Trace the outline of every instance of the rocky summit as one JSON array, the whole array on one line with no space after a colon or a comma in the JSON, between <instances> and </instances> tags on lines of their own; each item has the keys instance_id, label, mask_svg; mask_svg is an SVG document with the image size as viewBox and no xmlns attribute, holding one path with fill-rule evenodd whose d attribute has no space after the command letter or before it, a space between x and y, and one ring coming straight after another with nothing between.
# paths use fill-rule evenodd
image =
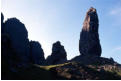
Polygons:
<instances>
[{"instance_id":1,"label":"rocky summit","mask_svg":"<svg viewBox=\"0 0 121 81\"><path fill-rule=\"evenodd\" d=\"M82 30L80 34L79 47L80 54L83 55L88 56L86 55L93 56L101 56L101 47L99 37L98 31L99 23L98 16L96 11L97 10L91 7L86 14L85 20L84 21Z\"/></svg>"},{"instance_id":2,"label":"rocky summit","mask_svg":"<svg viewBox=\"0 0 121 81\"><path fill-rule=\"evenodd\" d=\"M67 61L67 56L66 52L64 48L64 45L63 47L59 41L57 41L57 42L53 44L52 50L52 54L49 56L48 56L47 60L47 64L56 64L63 63Z\"/></svg>"}]
</instances>

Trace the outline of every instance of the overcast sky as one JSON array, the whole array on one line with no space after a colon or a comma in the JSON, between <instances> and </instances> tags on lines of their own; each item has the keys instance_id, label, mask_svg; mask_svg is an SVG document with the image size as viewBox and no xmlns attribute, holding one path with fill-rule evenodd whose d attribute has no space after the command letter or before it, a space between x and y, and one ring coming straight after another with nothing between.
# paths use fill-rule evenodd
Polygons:
<instances>
[{"instance_id":1,"label":"overcast sky","mask_svg":"<svg viewBox=\"0 0 121 81\"><path fill-rule=\"evenodd\" d=\"M102 57L109 57L107 58L113 57L115 61L121 63L121 0L2 0L2 11L6 20L8 18L15 17L19 19L20 21L24 23L28 31L29 39L32 40L39 41L42 46L43 49L46 57L51 54L52 44L57 41L59 40L60 41L63 46L64 44L65 50L66 50L68 59L70 59L78 55L79 55L79 40L80 34L83 24L84 19L87 11L91 6L97 9L97 11L99 19L99 32L100 40L102 48Z\"/></svg>"}]
</instances>

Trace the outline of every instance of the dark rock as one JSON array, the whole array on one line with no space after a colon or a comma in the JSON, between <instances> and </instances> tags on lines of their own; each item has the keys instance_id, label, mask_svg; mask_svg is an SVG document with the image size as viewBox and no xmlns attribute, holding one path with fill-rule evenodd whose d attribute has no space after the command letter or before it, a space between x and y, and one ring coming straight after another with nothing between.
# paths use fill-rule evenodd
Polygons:
<instances>
[{"instance_id":1,"label":"dark rock","mask_svg":"<svg viewBox=\"0 0 121 81\"><path fill-rule=\"evenodd\" d=\"M58 64L63 63L67 61L67 56L66 52L64 48L64 45L63 47L59 41L57 41L57 42L53 44L52 50L52 54L49 56L48 56L47 60L47 64Z\"/></svg>"},{"instance_id":2,"label":"dark rock","mask_svg":"<svg viewBox=\"0 0 121 81\"><path fill-rule=\"evenodd\" d=\"M2 26L1 41L1 62L2 68L1 66L2 72L1 72L3 76L3 77L7 75L8 75L9 72L14 72L14 73L18 72L20 68L24 68L24 69L29 67L29 63L37 64L41 64L41 65L45 63L44 53L42 49L40 44L37 42L33 41L29 42L27 29L26 29L24 24L19 21L19 20L15 18L11 18L4 22L6 23L3 23L4 18L2 14L1 15L1 24L5 24L0 26ZM3 31L4 28L4 33Z\"/></svg>"},{"instance_id":3,"label":"dark rock","mask_svg":"<svg viewBox=\"0 0 121 81\"><path fill-rule=\"evenodd\" d=\"M41 47L40 43L35 41L31 41L30 44L30 52L31 56L30 57L31 59L31 63L37 64L41 65L45 63L45 59L43 49Z\"/></svg>"},{"instance_id":4,"label":"dark rock","mask_svg":"<svg viewBox=\"0 0 121 81\"><path fill-rule=\"evenodd\" d=\"M86 65L87 64L93 64L99 60L100 58L96 56L91 57L93 56L88 56L80 55L78 56L77 56L71 59L70 61L72 61L81 62L81 63Z\"/></svg>"},{"instance_id":5,"label":"dark rock","mask_svg":"<svg viewBox=\"0 0 121 81\"><path fill-rule=\"evenodd\" d=\"M3 23L4 19L4 17L2 13L1 14L1 23Z\"/></svg>"},{"instance_id":6,"label":"dark rock","mask_svg":"<svg viewBox=\"0 0 121 81\"><path fill-rule=\"evenodd\" d=\"M5 69L6 66L7 70L9 66L10 68L10 62L12 61L10 57L11 57L13 53L12 52L10 39L8 35L6 34L1 34L1 65L2 67L1 68L2 70Z\"/></svg>"},{"instance_id":7,"label":"dark rock","mask_svg":"<svg viewBox=\"0 0 121 81\"><path fill-rule=\"evenodd\" d=\"M30 45L29 47L28 33L23 23L21 23L18 19L14 18L10 18L12 19L9 19L5 22L4 29L5 32L3 33L6 33L9 37L9 38L11 45L12 51L13 49L15 53L12 53L16 55L13 56L17 56L16 58L20 60L18 61L14 61L16 62L18 66L26 66L26 63L30 62L29 61L30 51L29 53L30 49L29 51ZM14 55L10 55L12 56Z\"/></svg>"},{"instance_id":8,"label":"dark rock","mask_svg":"<svg viewBox=\"0 0 121 81\"><path fill-rule=\"evenodd\" d=\"M4 26L3 20L4 22L4 17L2 13L1 14L1 32L2 34L4 30L3 29L3 24Z\"/></svg>"},{"instance_id":9,"label":"dark rock","mask_svg":"<svg viewBox=\"0 0 121 81\"><path fill-rule=\"evenodd\" d=\"M112 62L115 62L113 58L111 56L110 59Z\"/></svg>"},{"instance_id":10,"label":"dark rock","mask_svg":"<svg viewBox=\"0 0 121 81\"><path fill-rule=\"evenodd\" d=\"M80 62L85 65L93 64L96 65L106 65L104 64L113 65L118 62L115 62L115 61L108 58L101 57L95 56L91 57L93 56L86 56L80 55L78 56L77 56L71 59L69 62L74 62L72 61L79 62Z\"/></svg>"},{"instance_id":11,"label":"dark rock","mask_svg":"<svg viewBox=\"0 0 121 81\"><path fill-rule=\"evenodd\" d=\"M79 50L81 54L81 55L85 55L88 56L86 55L95 56L101 56L101 47L99 38L98 29L99 24L98 19L98 18L97 14L96 9L95 9L91 7L88 11L86 15L86 17L84 21L82 30L80 34L79 46Z\"/></svg>"}]
</instances>

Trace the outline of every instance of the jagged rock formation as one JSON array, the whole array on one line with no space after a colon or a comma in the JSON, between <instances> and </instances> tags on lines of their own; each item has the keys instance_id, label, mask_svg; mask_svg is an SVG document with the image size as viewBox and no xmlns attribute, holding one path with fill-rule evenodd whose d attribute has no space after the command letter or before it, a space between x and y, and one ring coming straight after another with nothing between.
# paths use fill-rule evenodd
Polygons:
<instances>
[{"instance_id":1,"label":"jagged rock formation","mask_svg":"<svg viewBox=\"0 0 121 81\"><path fill-rule=\"evenodd\" d=\"M31 41L30 44L30 51L31 57L30 55L31 59L31 63L36 64L37 64L41 65L45 63L45 59L43 49L41 47L40 43L35 41Z\"/></svg>"},{"instance_id":2,"label":"jagged rock formation","mask_svg":"<svg viewBox=\"0 0 121 81\"><path fill-rule=\"evenodd\" d=\"M53 65L51 64L56 64L63 63L67 61L67 56L66 52L64 48L64 45L63 47L59 41L57 41L57 42L53 44L52 50L52 54L49 56L48 56L47 60L47 64L51 65L49 64Z\"/></svg>"},{"instance_id":3,"label":"jagged rock formation","mask_svg":"<svg viewBox=\"0 0 121 81\"><path fill-rule=\"evenodd\" d=\"M28 37L28 33L23 23L21 23L18 19L14 18L12 18L8 19L5 23L4 28L4 32L9 36L11 43L11 47L15 52L17 55L19 59L18 65L20 66L25 65L29 62L30 50L28 49L30 49Z\"/></svg>"},{"instance_id":4,"label":"jagged rock formation","mask_svg":"<svg viewBox=\"0 0 121 81\"><path fill-rule=\"evenodd\" d=\"M19 20L15 18L11 18L6 21L4 22L6 23L3 22L4 18L3 14L1 12L1 24L2 28L1 32L2 30L1 37L1 49L2 65L3 66L2 69L3 71L2 72L4 75L4 70L6 66L8 68L6 69L13 72L17 72L18 71L17 69L21 67L27 68L29 63L38 64L42 65L43 64L45 63L44 53L42 49L40 44L37 42L33 41L29 42L27 29L26 28L24 24L19 21Z\"/></svg>"},{"instance_id":5,"label":"jagged rock formation","mask_svg":"<svg viewBox=\"0 0 121 81\"><path fill-rule=\"evenodd\" d=\"M56 80L60 80L65 79L70 80L77 79L75 80L84 79L84 80L91 79L121 79L121 65L116 62L111 58L110 59L101 57L101 48L98 33L98 19L96 11L94 8L90 8L90 9L87 13L82 31L80 37L80 52L82 55L76 57L69 61L67 61L67 56L66 52L64 48L59 41L53 44L52 50L52 54L48 57L46 62L45 61L43 49L39 43L35 41L31 41L29 42L28 38L28 34L26 29L24 25L18 19L14 18L8 19L5 23L3 22L4 18L5 17L1 14L2 33L1 36L1 76L2 80L7 80L5 79L12 80L38 80L49 79ZM40 65L45 65L45 63L46 63L50 66L42 66ZM58 65L53 65L53 64L57 64ZM3 30L4 28L4 32L3 34Z\"/></svg>"},{"instance_id":6,"label":"jagged rock formation","mask_svg":"<svg viewBox=\"0 0 121 81\"><path fill-rule=\"evenodd\" d=\"M82 30L80 34L79 46L79 50L81 54L82 55L88 56L86 55L95 56L101 56L101 47L99 38L98 29L99 24L98 20L98 16L96 11L97 10L91 7L88 11L86 15L86 17L84 21Z\"/></svg>"}]
</instances>

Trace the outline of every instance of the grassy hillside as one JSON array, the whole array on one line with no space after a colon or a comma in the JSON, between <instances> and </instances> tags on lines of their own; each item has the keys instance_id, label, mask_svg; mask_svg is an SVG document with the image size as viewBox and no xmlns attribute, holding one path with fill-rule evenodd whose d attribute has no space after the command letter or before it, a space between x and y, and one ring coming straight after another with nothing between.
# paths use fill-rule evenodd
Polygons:
<instances>
[{"instance_id":1,"label":"grassy hillside","mask_svg":"<svg viewBox=\"0 0 121 81\"><path fill-rule=\"evenodd\" d=\"M121 79L121 68L120 66L106 65L84 65L80 63L74 62L69 62L67 63L55 65L43 66L42 66L34 64L29 65L29 67L25 69L26 68L20 68L19 67L18 72L11 72L4 69L4 71L7 71L7 75L4 75L4 78L1 79L14 79L18 80L16 79L29 80L59 80L59 79L63 80L67 79L67 80L71 79L70 80L76 79L77 80L84 80L88 79L89 80L102 79L102 80L106 79L110 80L115 79Z\"/></svg>"}]
</instances>

